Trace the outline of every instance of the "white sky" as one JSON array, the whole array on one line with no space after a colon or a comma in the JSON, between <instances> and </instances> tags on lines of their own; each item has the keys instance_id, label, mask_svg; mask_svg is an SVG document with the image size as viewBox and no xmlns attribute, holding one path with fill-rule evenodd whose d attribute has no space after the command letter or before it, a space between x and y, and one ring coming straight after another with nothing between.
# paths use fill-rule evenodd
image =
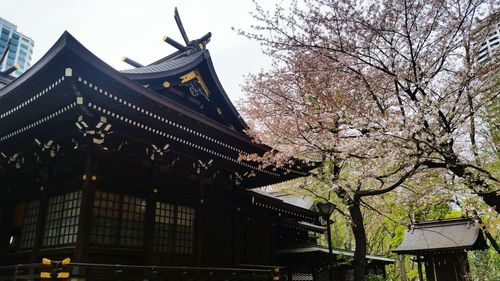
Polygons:
<instances>
[{"instance_id":1,"label":"white sky","mask_svg":"<svg viewBox=\"0 0 500 281\"><path fill-rule=\"evenodd\" d=\"M0 16L18 26L18 31L32 38L35 42L34 56L32 66L51 47L63 32L67 30L86 47L104 61L117 69L130 68L120 60L122 56L127 56L143 64L148 64L176 50L162 41L162 36L167 35L180 43L184 43L173 18L174 7L178 7L184 27L190 40L196 39L211 31L212 38L208 46L220 80L233 103L244 95L239 86L243 83L244 75L269 67L270 59L262 54L260 47L257 43L236 34L231 27L248 29L254 21L250 14L254 7L252 0L197 0L82 0L0 0Z\"/></svg>"}]
</instances>

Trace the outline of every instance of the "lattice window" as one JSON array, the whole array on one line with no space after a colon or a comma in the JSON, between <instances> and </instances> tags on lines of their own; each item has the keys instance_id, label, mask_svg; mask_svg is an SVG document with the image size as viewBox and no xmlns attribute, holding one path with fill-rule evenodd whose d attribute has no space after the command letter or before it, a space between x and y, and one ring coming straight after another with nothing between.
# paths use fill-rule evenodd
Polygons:
<instances>
[{"instance_id":1,"label":"lattice window","mask_svg":"<svg viewBox=\"0 0 500 281\"><path fill-rule=\"evenodd\" d=\"M312 273L292 273L292 281L312 281L313 279Z\"/></svg>"},{"instance_id":2,"label":"lattice window","mask_svg":"<svg viewBox=\"0 0 500 281\"><path fill-rule=\"evenodd\" d=\"M46 246L51 246L64 244L68 244L76 242L78 229L80 210L82 195L81 191L80 191L70 193L53 197L49 199L46 224L45 227L43 245Z\"/></svg>"},{"instance_id":3,"label":"lattice window","mask_svg":"<svg viewBox=\"0 0 500 281\"><path fill-rule=\"evenodd\" d=\"M143 237L145 218L146 204L146 200L141 198L129 196L124 196L108 192L96 191L94 199L94 203L91 232L91 242L95 243L111 245L118 245L141 247L143 244Z\"/></svg>"},{"instance_id":4,"label":"lattice window","mask_svg":"<svg viewBox=\"0 0 500 281\"><path fill-rule=\"evenodd\" d=\"M120 244L130 246L143 246L143 239L145 216L146 204L146 200L141 198L128 196L124 196L123 199L121 228L120 239Z\"/></svg>"},{"instance_id":5,"label":"lattice window","mask_svg":"<svg viewBox=\"0 0 500 281\"><path fill-rule=\"evenodd\" d=\"M35 237L36 233L36 229L39 213L40 202L38 199L37 201L29 202L26 207L26 212L24 217L22 229L21 231L20 248L32 248L34 245Z\"/></svg>"},{"instance_id":6,"label":"lattice window","mask_svg":"<svg viewBox=\"0 0 500 281\"><path fill-rule=\"evenodd\" d=\"M189 254L193 253L194 245L194 228L195 212L193 208L182 206L178 206L162 202L157 202L156 204L154 234L154 251L163 252L185 254Z\"/></svg>"},{"instance_id":7,"label":"lattice window","mask_svg":"<svg viewBox=\"0 0 500 281\"><path fill-rule=\"evenodd\" d=\"M190 254L193 252L194 232L194 209L189 207L182 206L178 206L177 213L175 243L175 253Z\"/></svg>"},{"instance_id":8,"label":"lattice window","mask_svg":"<svg viewBox=\"0 0 500 281\"><path fill-rule=\"evenodd\" d=\"M160 252L166 252L170 253L173 252L174 233L175 223L175 207L174 205L162 202L156 202L155 218L154 233L154 250Z\"/></svg>"},{"instance_id":9,"label":"lattice window","mask_svg":"<svg viewBox=\"0 0 500 281\"><path fill-rule=\"evenodd\" d=\"M121 199L121 195L106 192L96 191L95 193L91 232L91 241L96 243L105 244L112 244L116 243L116 238L118 237Z\"/></svg>"}]
</instances>

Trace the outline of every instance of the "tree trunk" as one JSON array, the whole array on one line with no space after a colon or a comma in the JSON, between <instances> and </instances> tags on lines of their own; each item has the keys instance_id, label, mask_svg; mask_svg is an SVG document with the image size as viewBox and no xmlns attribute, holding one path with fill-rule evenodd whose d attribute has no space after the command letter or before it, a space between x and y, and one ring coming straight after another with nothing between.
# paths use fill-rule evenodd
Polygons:
<instances>
[{"instance_id":1,"label":"tree trunk","mask_svg":"<svg viewBox=\"0 0 500 281\"><path fill-rule=\"evenodd\" d=\"M355 249L353 265L354 271L354 281L365 281L366 275L365 273L366 269L366 246L367 248L366 234L363 222L363 216L360 207L360 198L355 195L354 197L353 204L349 204L349 211L352 219L352 223L351 225L355 240Z\"/></svg>"},{"instance_id":2,"label":"tree trunk","mask_svg":"<svg viewBox=\"0 0 500 281\"><path fill-rule=\"evenodd\" d=\"M403 281L407 281L407 277L405 265L404 256L400 255L398 255L398 265L400 273L400 280ZM419 281L424 281L422 280L421 280Z\"/></svg>"}]
</instances>

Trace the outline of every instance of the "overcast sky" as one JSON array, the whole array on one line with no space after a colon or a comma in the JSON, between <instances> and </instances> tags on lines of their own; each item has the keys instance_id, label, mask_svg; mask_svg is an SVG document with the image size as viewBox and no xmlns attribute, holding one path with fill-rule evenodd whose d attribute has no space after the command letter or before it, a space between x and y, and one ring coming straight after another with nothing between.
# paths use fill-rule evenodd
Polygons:
<instances>
[{"instance_id":1,"label":"overcast sky","mask_svg":"<svg viewBox=\"0 0 500 281\"><path fill-rule=\"evenodd\" d=\"M161 40L165 34L179 42L183 42L173 17L174 7L178 7L183 24L190 40L196 39L212 31L212 39L208 46L218 75L227 93L234 103L243 96L239 85L243 83L243 75L270 67L270 61L262 52L258 44L236 34L231 27L248 29L253 22L250 12L254 6L251 0L213 0L209 1L195 0L65 0L0 0L0 16L18 26L18 31L32 38L35 42L34 57L33 64L50 48L66 29L79 41L105 62L118 69L128 68L127 64L121 62L121 56L127 56L143 64L148 64L176 50Z\"/></svg>"}]
</instances>

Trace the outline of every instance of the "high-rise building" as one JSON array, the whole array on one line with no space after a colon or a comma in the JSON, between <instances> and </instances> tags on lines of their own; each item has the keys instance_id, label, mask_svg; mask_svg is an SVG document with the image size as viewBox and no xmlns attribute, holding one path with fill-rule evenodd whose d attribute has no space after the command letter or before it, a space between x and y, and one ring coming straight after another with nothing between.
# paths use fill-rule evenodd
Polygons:
<instances>
[{"instance_id":1,"label":"high-rise building","mask_svg":"<svg viewBox=\"0 0 500 281\"><path fill-rule=\"evenodd\" d=\"M3 71L16 64L20 67L10 75L17 77L30 67L34 45L34 41L30 38L17 31L17 26L2 18L0 18L0 55L4 53L10 40L10 47L3 61L0 62L0 71Z\"/></svg>"},{"instance_id":2,"label":"high-rise building","mask_svg":"<svg viewBox=\"0 0 500 281\"><path fill-rule=\"evenodd\" d=\"M492 18L495 19L492 24L489 25L491 29L485 41L482 42L480 48L477 58L479 63L488 62L486 61L490 60L493 54L500 49L500 11L492 15Z\"/></svg>"}]
</instances>

